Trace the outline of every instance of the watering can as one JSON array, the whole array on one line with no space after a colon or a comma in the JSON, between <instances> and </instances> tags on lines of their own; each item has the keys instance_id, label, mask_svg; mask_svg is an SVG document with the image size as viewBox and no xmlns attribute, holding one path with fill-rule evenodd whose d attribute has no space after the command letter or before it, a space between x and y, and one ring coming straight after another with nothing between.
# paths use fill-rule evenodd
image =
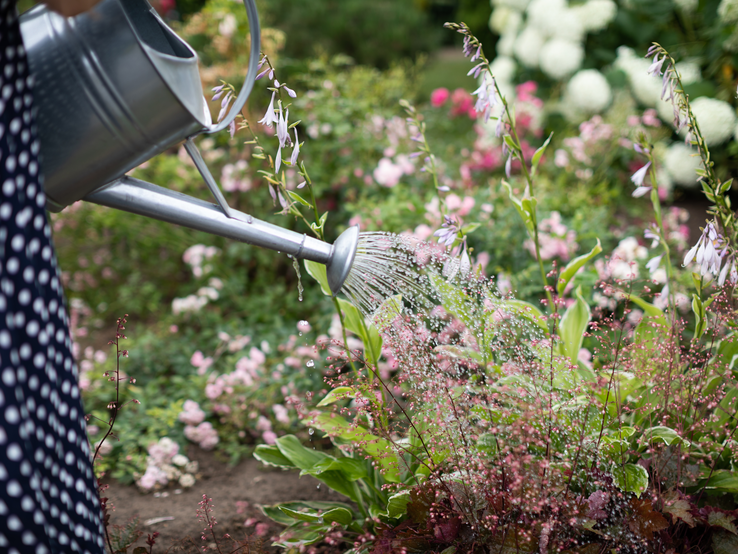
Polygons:
<instances>
[{"instance_id":1,"label":"watering can","mask_svg":"<svg viewBox=\"0 0 738 554\"><path fill-rule=\"evenodd\" d=\"M21 15L20 26L34 83L33 91L40 144L41 166L49 211L58 212L79 199L199 230L324 264L332 293L339 292L353 262L358 242L358 227L350 227L332 245L303 234L281 228L230 208L193 141L197 135L224 130L242 109L254 84L260 53L260 29L254 0L244 0L250 26L251 50L245 82L224 120L214 124L202 92L196 52L171 30L145 0L103 0L90 11L68 19L39 5ZM216 200L211 203L125 175L125 173L181 141Z\"/></svg>"}]
</instances>

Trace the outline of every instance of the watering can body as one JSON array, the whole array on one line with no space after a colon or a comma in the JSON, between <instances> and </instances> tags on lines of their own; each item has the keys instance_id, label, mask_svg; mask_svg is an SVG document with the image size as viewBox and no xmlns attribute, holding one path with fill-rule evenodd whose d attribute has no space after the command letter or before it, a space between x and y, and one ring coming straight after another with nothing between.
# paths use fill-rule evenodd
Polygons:
<instances>
[{"instance_id":1,"label":"watering can body","mask_svg":"<svg viewBox=\"0 0 738 554\"><path fill-rule=\"evenodd\" d=\"M251 51L245 82L226 118L214 125L202 91L196 53L162 21L146 0L102 0L91 10L73 18L65 18L40 5L21 15L20 26L34 83L33 89L41 151L40 156L48 209L57 212L80 199L230 238L325 264L332 292L338 293L353 263L358 240L358 228L349 228L332 245L261 221L230 208L192 140L199 134L222 131L242 109L254 83L259 59L259 25L254 0L243 0L249 16ZM126 176L126 172L182 141L217 202L213 204Z\"/></svg>"},{"instance_id":2,"label":"watering can body","mask_svg":"<svg viewBox=\"0 0 738 554\"><path fill-rule=\"evenodd\" d=\"M74 18L65 18L39 4L21 17L21 29L34 80L34 96L41 149L41 164L50 211L58 211L170 147L208 128L211 124L210 113L203 97L195 52L162 22L145 0L103 0L95 8Z\"/></svg>"}]
</instances>

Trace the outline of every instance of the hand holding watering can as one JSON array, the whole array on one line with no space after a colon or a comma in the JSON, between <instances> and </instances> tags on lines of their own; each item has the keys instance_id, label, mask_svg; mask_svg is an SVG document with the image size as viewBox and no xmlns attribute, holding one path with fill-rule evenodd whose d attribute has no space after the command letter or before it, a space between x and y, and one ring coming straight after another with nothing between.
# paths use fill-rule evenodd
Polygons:
<instances>
[{"instance_id":1,"label":"hand holding watering can","mask_svg":"<svg viewBox=\"0 0 738 554\"><path fill-rule=\"evenodd\" d=\"M353 263L358 239L358 227L348 228L333 245L259 220L230 208L194 143L195 136L224 130L242 109L255 81L260 51L260 29L254 0L244 0L249 19L251 50L245 83L226 117L215 125L202 92L196 52L170 29L145 0L102 0L90 10L68 19L40 5L21 15L21 30L35 81L34 91L48 210L57 212L80 199L200 230L325 264L332 293L338 293ZM127 176L126 172L182 141L215 199L216 205ZM49 0L53 10L59 2L63 11L94 0Z\"/></svg>"}]
</instances>

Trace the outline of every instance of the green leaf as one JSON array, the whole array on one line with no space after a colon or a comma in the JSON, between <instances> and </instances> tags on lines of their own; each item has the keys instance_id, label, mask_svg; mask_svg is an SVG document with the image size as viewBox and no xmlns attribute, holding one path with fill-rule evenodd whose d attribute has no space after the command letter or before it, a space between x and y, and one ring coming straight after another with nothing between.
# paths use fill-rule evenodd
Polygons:
<instances>
[{"instance_id":1,"label":"green leaf","mask_svg":"<svg viewBox=\"0 0 738 554\"><path fill-rule=\"evenodd\" d=\"M576 363L583 340L583 336L591 319L591 312L588 304L583 298L581 294L581 286L576 291L576 302L569 307L566 311L560 322L559 329L559 334L562 340L563 353L574 363Z\"/></svg>"},{"instance_id":2,"label":"green leaf","mask_svg":"<svg viewBox=\"0 0 738 554\"><path fill-rule=\"evenodd\" d=\"M338 299L339 305L344 317L344 324L346 328L359 336L364 344L364 352L368 362L372 365L376 365L381 355L382 340L376 328L370 324L368 326L363 316L355 306L346 300Z\"/></svg>"},{"instance_id":3,"label":"green leaf","mask_svg":"<svg viewBox=\"0 0 738 554\"><path fill-rule=\"evenodd\" d=\"M294 200L299 203L303 205L308 207L312 207L312 205L298 194L292 191L288 190L287 191L288 195Z\"/></svg>"},{"instance_id":4,"label":"green leaf","mask_svg":"<svg viewBox=\"0 0 738 554\"><path fill-rule=\"evenodd\" d=\"M704 488L714 490L736 494L738 493L738 476L733 471L727 470L717 470L713 474L708 481L704 484Z\"/></svg>"},{"instance_id":5,"label":"green leaf","mask_svg":"<svg viewBox=\"0 0 738 554\"><path fill-rule=\"evenodd\" d=\"M664 426L656 426L645 430L644 435L652 441L661 439L667 446L677 442L683 443L687 446L689 446L689 442L679 436L675 430Z\"/></svg>"},{"instance_id":6,"label":"green leaf","mask_svg":"<svg viewBox=\"0 0 738 554\"><path fill-rule=\"evenodd\" d=\"M623 466L619 465L615 465L611 471L614 482L620 489L626 492L633 492L639 497L648 488L648 474L645 468L637 464L632 464L628 463Z\"/></svg>"},{"instance_id":7,"label":"green leaf","mask_svg":"<svg viewBox=\"0 0 738 554\"><path fill-rule=\"evenodd\" d=\"M577 257L570 261L565 267L560 274L557 286L557 292L559 296L563 296L564 291L571 280L583 265L603 251L599 239L597 239L597 243L590 252Z\"/></svg>"},{"instance_id":8,"label":"green leaf","mask_svg":"<svg viewBox=\"0 0 738 554\"><path fill-rule=\"evenodd\" d=\"M484 358L482 354L470 348L463 347L452 345L438 345L433 350L451 357L463 360L472 360L477 362L484 363Z\"/></svg>"},{"instance_id":9,"label":"green leaf","mask_svg":"<svg viewBox=\"0 0 738 554\"><path fill-rule=\"evenodd\" d=\"M663 311L657 307L634 295L629 295L628 299L644 310L645 315L636 327L634 334L634 341L642 345L650 343L658 343L664 341L667 334L668 324Z\"/></svg>"},{"instance_id":10,"label":"green leaf","mask_svg":"<svg viewBox=\"0 0 738 554\"><path fill-rule=\"evenodd\" d=\"M467 295L461 290L451 285L442 277L433 273L429 273L428 277L434 289L437 291L441 298L443 306L448 312L458 318L469 328L474 328L476 311Z\"/></svg>"},{"instance_id":11,"label":"green leaf","mask_svg":"<svg viewBox=\"0 0 738 554\"><path fill-rule=\"evenodd\" d=\"M522 220L529 232L533 233L535 230L533 222L530 216L523 207L520 201L514 195L511 187L509 183L502 179L502 186L507 190L509 198L512 201Z\"/></svg>"},{"instance_id":12,"label":"green leaf","mask_svg":"<svg viewBox=\"0 0 738 554\"><path fill-rule=\"evenodd\" d=\"M276 445L280 452L291 462L293 466L303 470L309 469L319 462L328 457L326 454L303 446L299 439L293 435L285 435L276 439Z\"/></svg>"},{"instance_id":13,"label":"green leaf","mask_svg":"<svg viewBox=\"0 0 738 554\"><path fill-rule=\"evenodd\" d=\"M307 425L312 425L329 435L338 437L342 439L356 444L378 464L386 480L390 482L400 482L398 467L398 461L390 442L370 433L363 427L349 423L345 418L336 414L322 413L314 417L303 421Z\"/></svg>"},{"instance_id":14,"label":"green leaf","mask_svg":"<svg viewBox=\"0 0 738 554\"><path fill-rule=\"evenodd\" d=\"M546 318L540 310L534 305L524 301L515 299L505 299L500 302L501 309L523 318L536 324L548 335L549 330Z\"/></svg>"},{"instance_id":15,"label":"green leaf","mask_svg":"<svg viewBox=\"0 0 738 554\"><path fill-rule=\"evenodd\" d=\"M340 400L348 398L353 398L355 394L353 387L337 387L329 392L317 405L317 407L322 407L330 405Z\"/></svg>"},{"instance_id":16,"label":"green leaf","mask_svg":"<svg viewBox=\"0 0 738 554\"><path fill-rule=\"evenodd\" d=\"M472 233L477 229L479 228L481 224L477 222L473 222L463 226L460 231L462 235L468 235Z\"/></svg>"},{"instance_id":17,"label":"green leaf","mask_svg":"<svg viewBox=\"0 0 738 554\"><path fill-rule=\"evenodd\" d=\"M723 194L727 193L730 189L731 188L733 179L732 178L727 181L723 183L722 184L719 190L720 193Z\"/></svg>"},{"instance_id":18,"label":"green leaf","mask_svg":"<svg viewBox=\"0 0 738 554\"><path fill-rule=\"evenodd\" d=\"M515 151L519 150L519 149L514 140L512 136L505 134L503 138L505 142L511 150Z\"/></svg>"},{"instance_id":19,"label":"green leaf","mask_svg":"<svg viewBox=\"0 0 738 554\"><path fill-rule=\"evenodd\" d=\"M289 525L293 524L295 519L306 521L301 518L295 518L287 514L296 512L302 514L317 514L320 512L324 520L326 515L334 510L339 509L349 513L353 520L353 513L347 504L339 502L313 501L293 501L273 505L261 506L262 512L271 519L283 525Z\"/></svg>"},{"instance_id":20,"label":"green leaf","mask_svg":"<svg viewBox=\"0 0 738 554\"><path fill-rule=\"evenodd\" d=\"M318 282L324 295L329 296L333 296L329 286L327 278L327 271L325 265L305 259L304 264L307 272L311 276Z\"/></svg>"},{"instance_id":21,"label":"green leaf","mask_svg":"<svg viewBox=\"0 0 738 554\"><path fill-rule=\"evenodd\" d=\"M301 511L297 510L293 510L285 506L279 506L279 509L286 515L294 519L301 521L305 521L313 523L322 523L322 517L315 512Z\"/></svg>"},{"instance_id":22,"label":"green leaf","mask_svg":"<svg viewBox=\"0 0 738 554\"><path fill-rule=\"evenodd\" d=\"M701 300L697 294L693 294L692 304L691 304L693 312L695 315L695 329L694 334L695 338L700 338L704 333L706 329L706 313L705 308Z\"/></svg>"},{"instance_id":23,"label":"green leaf","mask_svg":"<svg viewBox=\"0 0 738 554\"><path fill-rule=\"evenodd\" d=\"M372 317L372 323L378 330L382 331L390 326L395 319L402 314L403 303L402 303L402 295L395 295L386 299L377 310Z\"/></svg>"},{"instance_id":24,"label":"green leaf","mask_svg":"<svg viewBox=\"0 0 738 554\"><path fill-rule=\"evenodd\" d=\"M337 507L322 513L323 522L328 523L336 522L342 525L346 526L350 525L354 518L352 511L346 508Z\"/></svg>"},{"instance_id":25,"label":"green leaf","mask_svg":"<svg viewBox=\"0 0 738 554\"><path fill-rule=\"evenodd\" d=\"M532 169L531 174L534 175L536 174L537 167L543 155L553 136L553 131L543 144L543 145L536 150L532 158Z\"/></svg>"},{"instance_id":26,"label":"green leaf","mask_svg":"<svg viewBox=\"0 0 738 554\"><path fill-rule=\"evenodd\" d=\"M340 471L348 480L353 481L364 478L368 476L366 465L363 461L345 457L339 458L327 458L316 464L308 471L311 475L317 476L327 471Z\"/></svg>"},{"instance_id":27,"label":"green leaf","mask_svg":"<svg viewBox=\"0 0 738 554\"><path fill-rule=\"evenodd\" d=\"M269 465L271 465L283 468L294 468L296 467L287 457L286 458L276 446L260 445L255 448L254 457L263 463Z\"/></svg>"},{"instance_id":28,"label":"green leaf","mask_svg":"<svg viewBox=\"0 0 738 554\"><path fill-rule=\"evenodd\" d=\"M403 491L390 496L388 500L386 516L392 518L398 518L406 514L407 510L407 505L410 499L410 491Z\"/></svg>"}]
</instances>

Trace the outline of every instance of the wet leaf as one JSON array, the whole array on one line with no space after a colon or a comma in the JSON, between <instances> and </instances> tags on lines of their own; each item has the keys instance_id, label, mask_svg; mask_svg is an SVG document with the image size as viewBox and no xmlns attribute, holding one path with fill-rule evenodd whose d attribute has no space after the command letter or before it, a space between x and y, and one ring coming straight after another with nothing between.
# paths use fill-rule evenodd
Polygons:
<instances>
[{"instance_id":1,"label":"wet leaf","mask_svg":"<svg viewBox=\"0 0 738 554\"><path fill-rule=\"evenodd\" d=\"M667 445L671 445L675 442L685 443L685 445L689 446L689 442L679 436L676 431L668 427L662 426L656 426L645 430L644 435L653 441L659 439L663 441Z\"/></svg>"},{"instance_id":2,"label":"wet leaf","mask_svg":"<svg viewBox=\"0 0 738 554\"><path fill-rule=\"evenodd\" d=\"M649 540L653 539L653 533L666 529L669 525L666 519L658 512L653 510L652 501L645 499L641 500L637 499L633 499L630 504L634 511L633 517L628 524L631 531Z\"/></svg>"},{"instance_id":3,"label":"wet leaf","mask_svg":"<svg viewBox=\"0 0 738 554\"><path fill-rule=\"evenodd\" d=\"M569 282L571 281L582 266L602 251L602 247L598 238L597 243L593 249L590 252L577 257L570 261L565 267L560 274L557 286L557 293L562 296Z\"/></svg>"},{"instance_id":4,"label":"wet leaf","mask_svg":"<svg viewBox=\"0 0 738 554\"><path fill-rule=\"evenodd\" d=\"M679 519L685 522L690 527L695 527L695 521L693 516L690 512L692 507L688 500L677 498L671 500L667 499L662 510L666 513L670 514L675 520Z\"/></svg>"},{"instance_id":5,"label":"wet leaf","mask_svg":"<svg viewBox=\"0 0 738 554\"><path fill-rule=\"evenodd\" d=\"M717 470L713 474L704 486L705 489L713 489L721 491L728 492L735 494L738 493L738 477L732 471L726 470Z\"/></svg>"},{"instance_id":6,"label":"wet leaf","mask_svg":"<svg viewBox=\"0 0 738 554\"><path fill-rule=\"evenodd\" d=\"M276 446L260 445L255 448L254 457L265 464L285 468L294 468L295 466L288 458L284 456Z\"/></svg>"},{"instance_id":7,"label":"wet leaf","mask_svg":"<svg viewBox=\"0 0 738 554\"><path fill-rule=\"evenodd\" d=\"M716 510L709 513L707 522L711 526L716 527L720 527L735 535L738 535L738 530L734 523L735 517L732 515L720 510Z\"/></svg>"},{"instance_id":8,"label":"wet leaf","mask_svg":"<svg viewBox=\"0 0 738 554\"><path fill-rule=\"evenodd\" d=\"M315 279L319 284L324 295L329 296L333 296L328 283L326 266L322 264L308 260L304 260L304 265L307 273Z\"/></svg>"},{"instance_id":9,"label":"wet leaf","mask_svg":"<svg viewBox=\"0 0 738 554\"><path fill-rule=\"evenodd\" d=\"M649 480L647 470L640 465L628 463L623 465L613 465L612 474L614 482L620 489L626 492L632 492L639 496L647 489Z\"/></svg>"},{"instance_id":10,"label":"wet leaf","mask_svg":"<svg viewBox=\"0 0 738 554\"><path fill-rule=\"evenodd\" d=\"M738 537L726 531L719 531L712 534L712 547L714 551L714 554L735 554L738 550Z\"/></svg>"},{"instance_id":11,"label":"wet leaf","mask_svg":"<svg viewBox=\"0 0 738 554\"><path fill-rule=\"evenodd\" d=\"M349 398L353 398L355 395L355 390L351 387L337 387L329 392L317 405L317 407L322 407L330 405L338 401L343 400Z\"/></svg>"},{"instance_id":12,"label":"wet leaf","mask_svg":"<svg viewBox=\"0 0 738 554\"><path fill-rule=\"evenodd\" d=\"M410 500L410 491L403 491L390 496L388 500L386 515L391 518L397 518L407 514L407 506Z\"/></svg>"},{"instance_id":13,"label":"wet leaf","mask_svg":"<svg viewBox=\"0 0 738 554\"><path fill-rule=\"evenodd\" d=\"M581 296L581 287L576 290L576 302L568 308L561 319L558 332L562 340L563 353L574 363L576 363L583 340L583 336L591 319L591 311L587 303Z\"/></svg>"}]
</instances>

